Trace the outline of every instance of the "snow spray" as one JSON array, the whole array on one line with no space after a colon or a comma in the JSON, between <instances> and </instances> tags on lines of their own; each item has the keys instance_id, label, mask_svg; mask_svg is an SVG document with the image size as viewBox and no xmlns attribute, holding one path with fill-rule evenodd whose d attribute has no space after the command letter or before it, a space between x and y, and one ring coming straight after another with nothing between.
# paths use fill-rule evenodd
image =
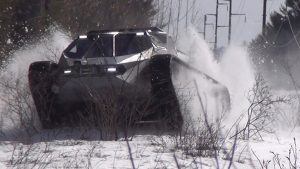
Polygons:
<instances>
[{"instance_id":1,"label":"snow spray","mask_svg":"<svg viewBox=\"0 0 300 169\"><path fill-rule=\"evenodd\" d=\"M19 128L20 122L21 124L19 115L16 115L16 112L11 112L6 109L12 102L16 102L11 99L18 98L14 96L17 92L23 92L19 94L29 95L29 99L33 102L31 97L29 93L28 78L28 69L30 64L36 61L53 60L58 59L61 53L70 42L69 36L65 33L55 28L51 28L50 34L40 39L36 42L32 44L28 44L17 50L12 52L7 65L2 71L0 75L0 78L3 84L4 82L13 87L16 87L16 89L10 93L7 92L7 86L2 84L0 87L0 118L1 116L0 127L1 131L6 134L9 132L15 131ZM38 119L33 122L38 124ZM57 58L54 57L57 56Z\"/></svg>"},{"instance_id":2,"label":"snow spray","mask_svg":"<svg viewBox=\"0 0 300 169\"><path fill-rule=\"evenodd\" d=\"M243 47L233 46L228 47L218 62L215 58L214 55L209 46L197 32L197 31L190 27L185 33L180 36L177 41L177 50L185 54L183 55L179 54L179 59L181 60L217 81L217 84L212 80L206 78L202 75L185 67L178 65L173 66L172 79L177 92L183 114L184 124L191 123L194 125L201 125L201 120L203 123L203 110L206 112L208 120L212 123L223 119L225 125L232 125L242 114L249 105L246 95L247 93L254 83L254 72L248 55L246 51ZM224 108L224 102L228 102L230 100L230 108L228 112ZM202 104L199 103L198 93L201 98ZM225 97L224 95L228 95L229 92L230 99ZM223 91L228 91L227 94Z\"/></svg>"}]
</instances>

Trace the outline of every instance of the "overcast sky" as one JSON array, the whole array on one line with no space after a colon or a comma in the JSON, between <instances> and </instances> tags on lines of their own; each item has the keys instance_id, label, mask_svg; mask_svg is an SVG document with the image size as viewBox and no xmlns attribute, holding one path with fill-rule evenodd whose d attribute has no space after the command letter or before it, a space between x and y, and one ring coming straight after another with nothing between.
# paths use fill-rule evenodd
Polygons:
<instances>
[{"instance_id":1,"label":"overcast sky","mask_svg":"<svg viewBox=\"0 0 300 169\"><path fill-rule=\"evenodd\" d=\"M244 40L248 42L252 40L257 34L261 32L262 28L262 20L263 4L263 0L233 0L233 13L242 13L246 14L246 19L242 16L233 16L232 24L233 26L232 34L232 38L233 42L238 43L243 43ZM215 8L216 0L199 0L202 4L202 8L206 4L206 8L203 8L203 13L215 13ZM268 0L267 10L268 16L275 10L279 9L280 5L284 3L284 0ZM220 12L219 21L220 19L219 25L228 25L228 14L226 6L220 6L219 14ZM220 28L218 34L220 39L219 46L222 46L227 43L228 29L226 28ZM209 39L214 40L213 35L211 34ZM209 20L214 21L213 16ZM219 0L220 3L225 1L223 0ZM211 27L210 32L214 29Z\"/></svg>"}]
</instances>

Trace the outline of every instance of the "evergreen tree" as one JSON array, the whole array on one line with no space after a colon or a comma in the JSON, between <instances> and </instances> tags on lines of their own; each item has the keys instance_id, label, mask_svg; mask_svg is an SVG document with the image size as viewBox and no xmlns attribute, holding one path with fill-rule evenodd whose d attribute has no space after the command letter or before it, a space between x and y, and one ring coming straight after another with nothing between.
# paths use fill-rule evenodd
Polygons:
<instances>
[{"instance_id":1,"label":"evergreen tree","mask_svg":"<svg viewBox=\"0 0 300 169\"><path fill-rule=\"evenodd\" d=\"M41 8L42 8L40 0L13 0L15 1L7 0L1 0L0 11L0 58L1 64L9 55L10 51L18 48L34 38L37 35L42 35L45 31L47 27L46 20L47 20L45 16L41 15Z\"/></svg>"},{"instance_id":2,"label":"evergreen tree","mask_svg":"<svg viewBox=\"0 0 300 169\"><path fill-rule=\"evenodd\" d=\"M281 6L280 10L271 14L270 21L266 26L266 30L264 34L260 34L257 38L252 41L250 45L250 51L256 63L258 63L262 61L266 64L281 64L287 61L288 53L292 52L296 53L300 51L299 41L300 43L300 0L286 0L285 4Z\"/></svg>"},{"instance_id":3,"label":"evergreen tree","mask_svg":"<svg viewBox=\"0 0 300 169\"><path fill-rule=\"evenodd\" d=\"M155 6L154 8L153 0L84 0L86 1L78 0L65 0L61 1L50 1L50 14L54 21L73 34L85 33L90 30L105 29L129 28L136 27L146 27L151 26L152 21L153 17L156 13Z\"/></svg>"}]
</instances>

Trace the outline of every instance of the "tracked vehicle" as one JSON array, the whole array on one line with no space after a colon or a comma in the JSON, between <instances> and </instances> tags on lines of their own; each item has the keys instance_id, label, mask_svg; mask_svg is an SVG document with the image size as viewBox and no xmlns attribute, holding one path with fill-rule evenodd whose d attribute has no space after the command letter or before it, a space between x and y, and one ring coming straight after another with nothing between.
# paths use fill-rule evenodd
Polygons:
<instances>
[{"instance_id":1,"label":"tracked vehicle","mask_svg":"<svg viewBox=\"0 0 300 169\"><path fill-rule=\"evenodd\" d=\"M182 119L178 102L171 79L170 62L177 55L174 44L165 32L157 28L145 28L143 29L105 30L95 31L91 31L84 35L79 36L63 51L58 63L50 61L40 61L32 63L29 68L29 85L33 98L41 123L44 128L51 128L63 125L72 125L84 122L88 124L102 125L106 123L111 125L112 121L120 125L132 125L142 123L161 123L179 129L182 124Z\"/></svg>"}]
</instances>

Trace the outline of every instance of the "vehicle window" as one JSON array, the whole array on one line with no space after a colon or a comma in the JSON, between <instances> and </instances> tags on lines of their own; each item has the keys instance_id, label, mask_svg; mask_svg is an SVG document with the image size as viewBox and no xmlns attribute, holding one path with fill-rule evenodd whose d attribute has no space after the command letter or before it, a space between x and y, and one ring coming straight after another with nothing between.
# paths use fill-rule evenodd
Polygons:
<instances>
[{"instance_id":1,"label":"vehicle window","mask_svg":"<svg viewBox=\"0 0 300 169\"><path fill-rule=\"evenodd\" d=\"M99 38L94 38L78 39L71 43L69 47L65 50L65 54L70 58L81 58L85 55L87 58L100 57L112 57L113 45L113 40L111 35L104 35Z\"/></svg>"},{"instance_id":2,"label":"vehicle window","mask_svg":"<svg viewBox=\"0 0 300 169\"><path fill-rule=\"evenodd\" d=\"M86 56L87 58L102 57L112 57L113 55L113 36L111 35L101 35L101 37L93 41L92 45L86 50L88 50Z\"/></svg>"},{"instance_id":3,"label":"vehicle window","mask_svg":"<svg viewBox=\"0 0 300 169\"><path fill-rule=\"evenodd\" d=\"M130 54L139 53L152 47L152 45L151 41L149 37L145 35L138 35L135 33L132 33L128 34L122 34L116 35L115 44L115 52L116 56L128 55Z\"/></svg>"}]
</instances>

